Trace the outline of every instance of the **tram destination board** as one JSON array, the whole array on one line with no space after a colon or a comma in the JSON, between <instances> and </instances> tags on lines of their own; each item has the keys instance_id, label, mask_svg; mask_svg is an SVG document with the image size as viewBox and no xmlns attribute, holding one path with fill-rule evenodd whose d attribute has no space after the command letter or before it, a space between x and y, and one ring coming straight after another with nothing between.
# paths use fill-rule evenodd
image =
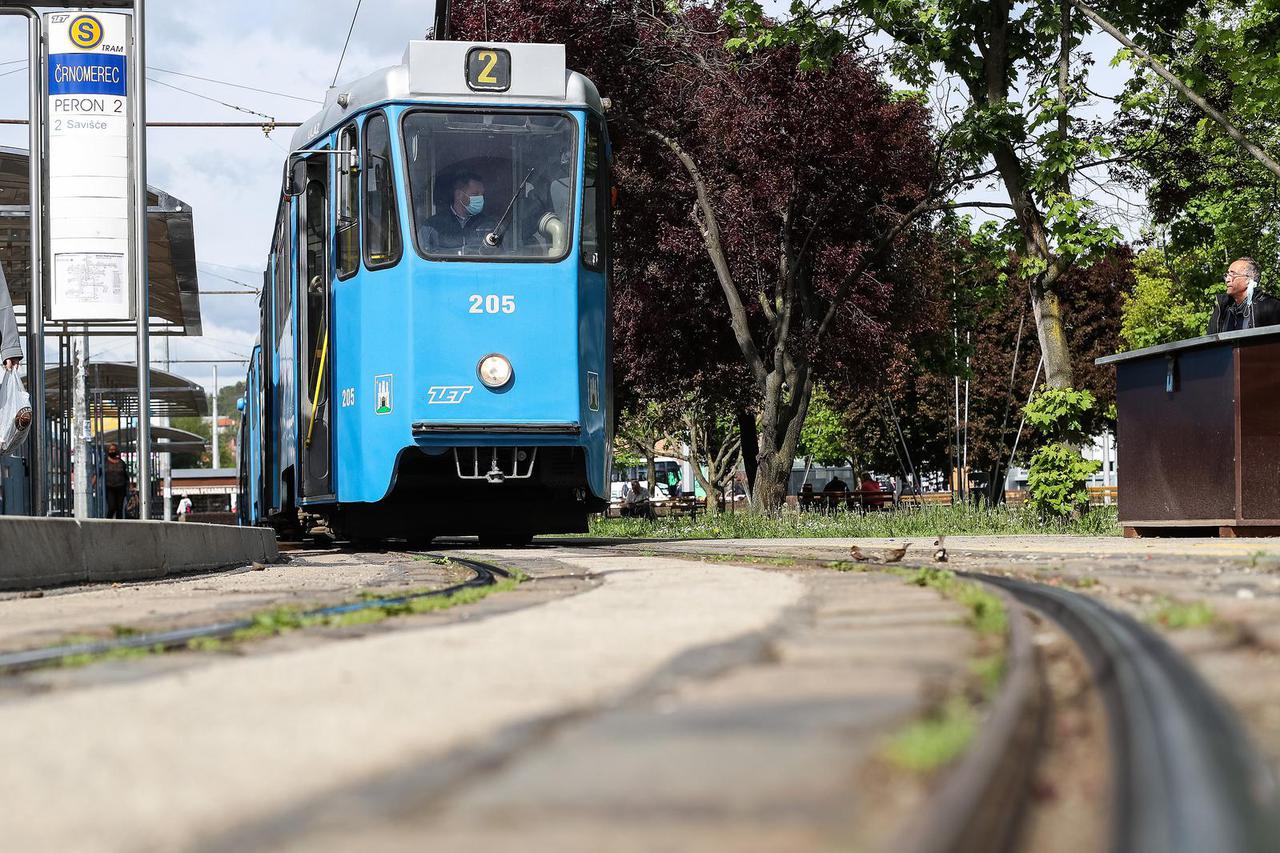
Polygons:
<instances>
[{"instance_id":1,"label":"tram destination board","mask_svg":"<svg viewBox=\"0 0 1280 853\"><path fill-rule=\"evenodd\" d=\"M130 16L118 13L51 12L44 15L48 51L47 92L49 246L52 258L49 318L56 320L128 320L133 316L130 282L130 235L134 215L131 200L131 162L129 82L130 64Z\"/></svg>"}]
</instances>

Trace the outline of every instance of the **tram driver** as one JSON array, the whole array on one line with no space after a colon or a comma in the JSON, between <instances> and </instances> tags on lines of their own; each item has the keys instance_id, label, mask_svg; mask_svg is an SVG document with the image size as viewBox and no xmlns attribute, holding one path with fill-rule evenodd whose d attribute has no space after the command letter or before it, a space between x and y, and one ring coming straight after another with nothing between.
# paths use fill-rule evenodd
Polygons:
<instances>
[{"instance_id":1,"label":"tram driver","mask_svg":"<svg viewBox=\"0 0 1280 853\"><path fill-rule=\"evenodd\" d=\"M483 181L476 173L461 173L452 180L451 206L433 215L420 226L419 243L427 249L451 251L456 250L458 254L479 254L486 250L485 238L494 228L496 223L485 211L485 189Z\"/></svg>"}]
</instances>

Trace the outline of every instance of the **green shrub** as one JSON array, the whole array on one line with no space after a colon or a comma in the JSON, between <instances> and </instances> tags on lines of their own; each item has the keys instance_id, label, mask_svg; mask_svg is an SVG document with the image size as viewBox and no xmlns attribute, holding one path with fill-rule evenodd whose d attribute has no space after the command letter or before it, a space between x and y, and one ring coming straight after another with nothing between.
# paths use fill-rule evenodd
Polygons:
<instances>
[{"instance_id":1,"label":"green shrub","mask_svg":"<svg viewBox=\"0 0 1280 853\"><path fill-rule=\"evenodd\" d=\"M1098 462L1085 459L1074 446L1088 440L1089 414L1096 401L1088 390L1043 387L1025 408L1026 418L1046 441L1032 456L1028 478L1028 505L1042 517L1063 517L1076 514L1088 506L1087 480L1100 466Z\"/></svg>"}]
</instances>

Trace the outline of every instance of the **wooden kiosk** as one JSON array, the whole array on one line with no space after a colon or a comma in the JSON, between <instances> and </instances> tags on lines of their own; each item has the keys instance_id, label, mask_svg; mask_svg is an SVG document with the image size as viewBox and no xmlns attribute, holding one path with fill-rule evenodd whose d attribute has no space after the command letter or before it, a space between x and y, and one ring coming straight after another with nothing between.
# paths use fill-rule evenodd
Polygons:
<instances>
[{"instance_id":1,"label":"wooden kiosk","mask_svg":"<svg viewBox=\"0 0 1280 853\"><path fill-rule=\"evenodd\" d=\"M1096 363L1117 366L1117 467L1121 479L1118 499L1119 519L1127 536L1219 535L1224 537L1280 535L1280 325L1195 338L1101 358Z\"/></svg>"}]
</instances>

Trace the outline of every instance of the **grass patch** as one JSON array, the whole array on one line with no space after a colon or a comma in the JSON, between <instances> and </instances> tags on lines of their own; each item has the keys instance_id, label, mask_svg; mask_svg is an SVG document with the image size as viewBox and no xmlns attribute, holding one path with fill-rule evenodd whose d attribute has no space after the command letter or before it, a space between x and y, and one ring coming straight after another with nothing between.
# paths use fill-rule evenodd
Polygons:
<instances>
[{"instance_id":1,"label":"grass patch","mask_svg":"<svg viewBox=\"0 0 1280 853\"><path fill-rule=\"evenodd\" d=\"M1179 629L1209 626L1217 621L1218 615L1207 603L1200 601L1184 603L1162 598L1156 608L1148 617L1148 621L1170 629Z\"/></svg>"},{"instance_id":2,"label":"grass patch","mask_svg":"<svg viewBox=\"0 0 1280 853\"><path fill-rule=\"evenodd\" d=\"M321 616L306 615L315 608L279 607L254 614L250 625L235 632L229 638L197 637L185 643L185 650L208 653L222 652L236 644L271 638L304 628L338 628L374 624L395 617L439 611L476 602L493 594L513 590L526 578L522 573L513 572L512 577L500 579L492 585L481 587L466 587L449 596L422 597L348 612ZM66 655L56 664L64 668L84 666L105 661L136 659L176 650L158 644L144 647L113 649L102 653ZM424 588L392 594L368 591L363 592L351 603L373 601L383 598L405 598L431 591ZM145 632L133 626L112 626L112 633L116 639L138 636ZM61 644L74 645L101 642L101 638L74 634L64 639Z\"/></svg>"},{"instance_id":3,"label":"grass patch","mask_svg":"<svg viewBox=\"0 0 1280 853\"><path fill-rule=\"evenodd\" d=\"M1118 536L1122 533L1115 506L1092 508L1077 519L1043 520L1028 508L961 505L930 505L891 512L860 513L840 511L831 514L786 510L776 518L745 512L701 515L696 520L680 517L666 517L650 520L639 518L592 518L588 536L610 538L718 539L723 538L892 538L945 535L1036 535L1040 534Z\"/></svg>"},{"instance_id":4,"label":"grass patch","mask_svg":"<svg viewBox=\"0 0 1280 853\"><path fill-rule=\"evenodd\" d=\"M1006 672L1007 659L1003 651L976 658L970 662L970 670L977 679L981 688L983 697L989 701L997 692Z\"/></svg>"},{"instance_id":5,"label":"grass patch","mask_svg":"<svg viewBox=\"0 0 1280 853\"><path fill-rule=\"evenodd\" d=\"M908 582L918 586L932 588L947 598L955 601L968 608L966 623L983 636L1004 637L1007 629L1007 616L1002 599L979 583L959 579L949 570L933 567L924 567L907 573Z\"/></svg>"},{"instance_id":6,"label":"grass patch","mask_svg":"<svg viewBox=\"0 0 1280 853\"><path fill-rule=\"evenodd\" d=\"M884 750L886 758L896 766L914 772L930 772L948 764L964 752L976 731L976 711L962 698L954 696L925 717L912 723L891 738Z\"/></svg>"}]
</instances>

